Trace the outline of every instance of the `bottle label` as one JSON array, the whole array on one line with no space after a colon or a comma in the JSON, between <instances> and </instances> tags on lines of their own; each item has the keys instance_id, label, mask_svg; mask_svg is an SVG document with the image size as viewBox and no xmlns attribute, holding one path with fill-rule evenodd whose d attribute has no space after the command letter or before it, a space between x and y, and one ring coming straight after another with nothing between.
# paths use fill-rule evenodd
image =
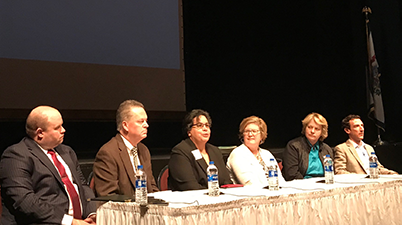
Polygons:
<instances>
[{"instance_id":1,"label":"bottle label","mask_svg":"<svg viewBox=\"0 0 402 225\"><path fill-rule=\"evenodd\" d=\"M377 162L370 162L369 164L370 168L377 168L378 164L377 166Z\"/></svg>"},{"instance_id":2,"label":"bottle label","mask_svg":"<svg viewBox=\"0 0 402 225\"><path fill-rule=\"evenodd\" d=\"M136 180L135 185L136 183L136 188L146 188L146 181L144 180Z\"/></svg>"},{"instance_id":3,"label":"bottle label","mask_svg":"<svg viewBox=\"0 0 402 225\"><path fill-rule=\"evenodd\" d=\"M269 178L274 177L278 177L278 172L275 170L269 170Z\"/></svg>"},{"instance_id":4,"label":"bottle label","mask_svg":"<svg viewBox=\"0 0 402 225\"><path fill-rule=\"evenodd\" d=\"M209 182L214 181L218 181L218 175L216 174L212 174L214 175L208 175L208 180Z\"/></svg>"},{"instance_id":5,"label":"bottle label","mask_svg":"<svg viewBox=\"0 0 402 225\"><path fill-rule=\"evenodd\" d=\"M325 166L325 171L328 172L333 172L334 170L333 169L333 165L329 165Z\"/></svg>"}]
</instances>

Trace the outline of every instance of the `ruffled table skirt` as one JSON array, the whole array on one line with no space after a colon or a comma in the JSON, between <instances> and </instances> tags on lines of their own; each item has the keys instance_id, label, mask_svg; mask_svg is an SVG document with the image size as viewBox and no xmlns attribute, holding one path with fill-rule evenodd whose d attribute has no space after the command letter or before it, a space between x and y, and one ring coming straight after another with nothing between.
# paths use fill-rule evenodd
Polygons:
<instances>
[{"instance_id":1,"label":"ruffled table skirt","mask_svg":"<svg viewBox=\"0 0 402 225\"><path fill-rule=\"evenodd\" d=\"M305 193L287 194L283 195L245 198L227 202L177 208L167 206L149 205L143 208L134 203L125 203L109 202L99 207L97 213L97 225L109 225L122 224L126 225L151 224L176 224L180 225L203 224L244 224L248 225L259 224L282 224L286 225L325 224L402 224L401 202L402 198L402 179L383 183L368 184L350 187L345 187Z\"/></svg>"}]
</instances>

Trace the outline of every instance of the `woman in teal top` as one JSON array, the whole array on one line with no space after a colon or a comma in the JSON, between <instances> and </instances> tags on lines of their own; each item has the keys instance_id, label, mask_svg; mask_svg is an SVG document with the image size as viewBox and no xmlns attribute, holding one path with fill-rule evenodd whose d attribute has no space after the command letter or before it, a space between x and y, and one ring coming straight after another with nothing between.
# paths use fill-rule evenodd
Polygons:
<instances>
[{"instance_id":1,"label":"woman in teal top","mask_svg":"<svg viewBox=\"0 0 402 225\"><path fill-rule=\"evenodd\" d=\"M295 179L301 179L315 177L324 177L324 169L323 164L324 156L328 154L333 158L333 149L322 141L328 136L328 124L325 118L321 115L317 113L311 113L304 118L302 122L303 127L302 132L303 136L297 138L289 141L283 154L283 170L282 172L285 180L289 181Z\"/></svg>"}]
</instances>

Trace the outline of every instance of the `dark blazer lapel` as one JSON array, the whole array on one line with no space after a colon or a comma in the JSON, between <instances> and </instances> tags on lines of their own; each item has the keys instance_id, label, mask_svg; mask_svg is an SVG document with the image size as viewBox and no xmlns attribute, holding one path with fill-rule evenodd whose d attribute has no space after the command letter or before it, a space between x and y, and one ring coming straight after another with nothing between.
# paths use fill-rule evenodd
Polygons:
<instances>
[{"instance_id":1,"label":"dark blazer lapel","mask_svg":"<svg viewBox=\"0 0 402 225\"><path fill-rule=\"evenodd\" d=\"M69 168L72 174L73 179L75 182L73 183L79 184L81 180L80 179L79 175L77 173L76 167L71 158L68 152L66 152L60 145L56 147L55 150L61 157L67 165Z\"/></svg>"},{"instance_id":2,"label":"dark blazer lapel","mask_svg":"<svg viewBox=\"0 0 402 225\"><path fill-rule=\"evenodd\" d=\"M78 188L79 196L81 201L82 207L83 205L82 210L83 214L87 213L86 212L86 205L85 192L82 187L81 180L81 179L77 171L76 165L74 163L68 151L67 151L60 145L56 147L55 150L60 156L62 158L69 168L71 172L73 180L72 182L76 184Z\"/></svg>"},{"instance_id":3,"label":"dark blazer lapel","mask_svg":"<svg viewBox=\"0 0 402 225\"><path fill-rule=\"evenodd\" d=\"M122 161L125 169L133 186L135 187L135 180L136 180L133 166L131 162L130 157L127 151L127 147L124 143L122 138L119 133L116 136L119 150L119 154Z\"/></svg>"},{"instance_id":4,"label":"dark blazer lapel","mask_svg":"<svg viewBox=\"0 0 402 225\"><path fill-rule=\"evenodd\" d=\"M206 175L207 173L207 168L208 166L205 160L203 159L205 158L203 158L196 160L196 161L200 167L204 172ZM214 160L209 160L212 161Z\"/></svg>"},{"instance_id":5,"label":"dark blazer lapel","mask_svg":"<svg viewBox=\"0 0 402 225\"><path fill-rule=\"evenodd\" d=\"M34 156L46 166L60 184L60 185L64 185L58 172L55 166L40 148L36 143L35 141L29 138L25 138L25 140L24 141L28 148Z\"/></svg>"},{"instance_id":6,"label":"dark blazer lapel","mask_svg":"<svg viewBox=\"0 0 402 225\"><path fill-rule=\"evenodd\" d=\"M217 165L218 161L220 161L221 160L219 156L216 151L212 150L211 147L208 146L208 143L206 146L207 150L210 160L210 161L214 161L215 165ZM206 171L206 170L209 165L206 164L205 160L203 160L205 165L206 165L206 166L205 173Z\"/></svg>"},{"instance_id":7,"label":"dark blazer lapel","mask_svg":"<svg viewBox=\"0 0 402 225\"><path fill-rule=\"evenodd\" d=\"M194 150L199 150L192 141L192 140L188 138L186 141L186 142L190 147L191 151L190 151L195 160L197 164L202 170L205 174L207 174L207 170L206 172L208 166L201 154L200 153L201 157L200 159L195 159L194 154L191 152ZM206 143L206 147L207 149L207 145ZM208 149L207 150L208 152Z\"/></svg>"},{"instance_id":8,"label":"dark blazer lapel","mask_svg":"<svg viewBox=\"0 0 402 225\"><path fill-rule=\"evenodd\" d=\"M300 150L302 152L298 154L301 155L301 159L299 162L300 167L300 172L302 175L304 177L307 171L309 163L309 156L311 149L311 147L306 137L304 136L302 137L301 137L303 141L302 142L303 145Z\"/></svg>"}]
</instances>

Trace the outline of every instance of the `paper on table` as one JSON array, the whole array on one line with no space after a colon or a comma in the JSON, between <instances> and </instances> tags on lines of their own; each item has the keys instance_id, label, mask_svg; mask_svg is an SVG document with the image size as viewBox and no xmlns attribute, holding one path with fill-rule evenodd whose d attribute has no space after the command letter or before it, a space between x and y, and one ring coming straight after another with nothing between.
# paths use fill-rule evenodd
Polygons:
<instances>
[{"instance_id":1,"label":"paper on table","mask_svg":"<svg viewBox=\"0 0 402 225\"><path fill-rule=\"evenodd\" d=\"M380 175L380 178L393 179L398 179L396 180L402 179L402 175Z\"/></svg>"}]
</instances>

